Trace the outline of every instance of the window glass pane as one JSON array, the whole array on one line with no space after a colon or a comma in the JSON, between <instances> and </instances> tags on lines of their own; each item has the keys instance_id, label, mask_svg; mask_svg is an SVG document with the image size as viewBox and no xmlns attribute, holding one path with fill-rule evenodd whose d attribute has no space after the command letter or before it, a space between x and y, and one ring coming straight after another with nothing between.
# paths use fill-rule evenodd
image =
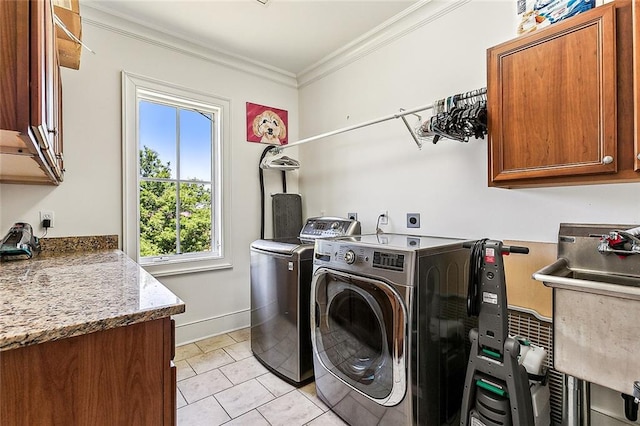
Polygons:
<instances>
[{"instance_id":1,"label":"window glass pane","mask_svg":"<svg viewBox=\"0 0 640 426\"><path fill-rule=\"evenodd\" d=\"M182 109L180 112L180 178L186 180L196 180L211 181L211 157L212 135L212 114L208 113Z\"/></svg>"},{"instance_id":2,"label":"window glass pane","mask_svg":"<svg viewBox=\"0 0 640 426\"><path fill-rule=\"evenodd\" d=\"M140 257L176 254L176 243L177 239L176 228L176 205L177 187L175 183L166 182L140 181Z\"/></svg>"},{"instance_id":3,"label":"window glass pane","mask_svg":"<svg viewBox=\"0 0 640 426\"><path fill-rule=\"evenodd\" d=\"M211 185L207 184L197 184L181 183L180 190L180 245L182 253L190 253L211 251L211 232L212 228L211 205Z\"/></svg>"},{"instance_id":4,"label":"window glass pane","mask_svg":"<svg viewBox=\"0 0 640 426\"><path fill-rule=\"evenodd\" d=\"M171 106L163 105L142 100L139 104L139 124L138 122L140 157L140 172L142 177L168 177L175 178L176 154L176 108ZM143 155L146 150L153 152L156 156Z\"/></svg>"}]
</instances>

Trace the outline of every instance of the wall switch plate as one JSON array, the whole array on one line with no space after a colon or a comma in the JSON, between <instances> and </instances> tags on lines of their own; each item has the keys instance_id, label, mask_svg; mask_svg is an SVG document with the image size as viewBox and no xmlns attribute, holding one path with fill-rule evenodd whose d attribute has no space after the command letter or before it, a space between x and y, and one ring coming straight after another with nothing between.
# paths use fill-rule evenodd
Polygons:
<instances>
[{"instance_id":1,"label":"wall switch plate","mask_svg":"<svg viewBox=\"0 0 640 426\"><path fill-rule=\"evenodd\" d=\"M347 217L350 221L351 220L357 221L358 218L356 217L358 216L357 213L347 213Z\"/></svg>"},{"instance_id":2,"label":"wall switch plate","mask_svg":"<svg viewBox=\"0 0 640 426\"><path fill-rule=\"evenodd\" d=\"M54 212L52 211L40 211L40 222L41 226L44 220L49 220L49 224L48 228L53 228L54 224Z\"/></svg>"},{"instance_id":3,"label":"wall switch plate","mask_svg":"<svg viewBox=\"0 0 640 426\"><path fill-rule=\"evenodd\" d=\"M418 213L407 213L407 228L420 228L420 214Z\"/></svg>"}]
</instances>

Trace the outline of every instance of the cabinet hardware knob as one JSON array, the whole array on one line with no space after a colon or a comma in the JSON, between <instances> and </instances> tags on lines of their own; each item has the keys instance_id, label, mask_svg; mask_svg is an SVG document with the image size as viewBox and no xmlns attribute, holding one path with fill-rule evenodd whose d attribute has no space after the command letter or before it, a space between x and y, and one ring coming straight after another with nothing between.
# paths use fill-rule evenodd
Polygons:
<instances>
[{"instance_id":1,"label":"cabinet hardware knob","mask_svg":"<svg viewBox=\"0 0 640 426\"><path fill-rule=\"evenodd\" d=\"M637 159L640 160L640 152L637 156Z\"/></svg>"},{"instance_id":2,"label":"cabinet hardware knob","mask_svg":"<svg viewBox=\"0 0 640 426\"><path fill-rule=\"evenodd\" d=\"M611 164L614 160L612 156L606 156L602 159L602 163L605 164Z\"/></svg>"}]
</instances>

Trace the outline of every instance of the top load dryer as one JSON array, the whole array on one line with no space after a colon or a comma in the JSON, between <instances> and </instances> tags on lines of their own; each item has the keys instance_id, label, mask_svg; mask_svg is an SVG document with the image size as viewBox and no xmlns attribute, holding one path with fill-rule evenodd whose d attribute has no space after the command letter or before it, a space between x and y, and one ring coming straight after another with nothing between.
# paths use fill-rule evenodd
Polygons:
<instances>
[{"instance_id":1,"label":"top load dryer","mask_svg":"<svg viewBox=\"0 0 640 426\"><path fill-rule=\"evenodd\" d=\"M361 227L359 221L333 217L317 217L307 219L298 238L266 239L255 240L251 245L251 348L255 357L271 371L291 384L298 385L305 383L313 378L313 366L310 333L310 291L314 244L315 239L354 235L359 234Z\"/></svg>"}]
</instances>

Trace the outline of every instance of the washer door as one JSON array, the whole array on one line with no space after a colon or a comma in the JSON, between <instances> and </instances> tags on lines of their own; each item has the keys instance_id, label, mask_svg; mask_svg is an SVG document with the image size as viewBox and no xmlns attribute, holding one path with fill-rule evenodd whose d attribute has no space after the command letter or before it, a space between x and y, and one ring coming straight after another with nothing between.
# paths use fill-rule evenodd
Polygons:
<instances>
[{"instance_id":1,"label":"washer door","mask_svg":"<svg viewBox=\"0 0 640 426\"><path fill-rule=\"evenodd\" d=\"M312 342L315 356L321 363L324 368L347 385L380 404L387 406L394 406L402 400L406 392L406 331L407 327L405 306L396 291L385 282L321 268L315 273L312 283Z\"/></svg>"}]
</instances>

